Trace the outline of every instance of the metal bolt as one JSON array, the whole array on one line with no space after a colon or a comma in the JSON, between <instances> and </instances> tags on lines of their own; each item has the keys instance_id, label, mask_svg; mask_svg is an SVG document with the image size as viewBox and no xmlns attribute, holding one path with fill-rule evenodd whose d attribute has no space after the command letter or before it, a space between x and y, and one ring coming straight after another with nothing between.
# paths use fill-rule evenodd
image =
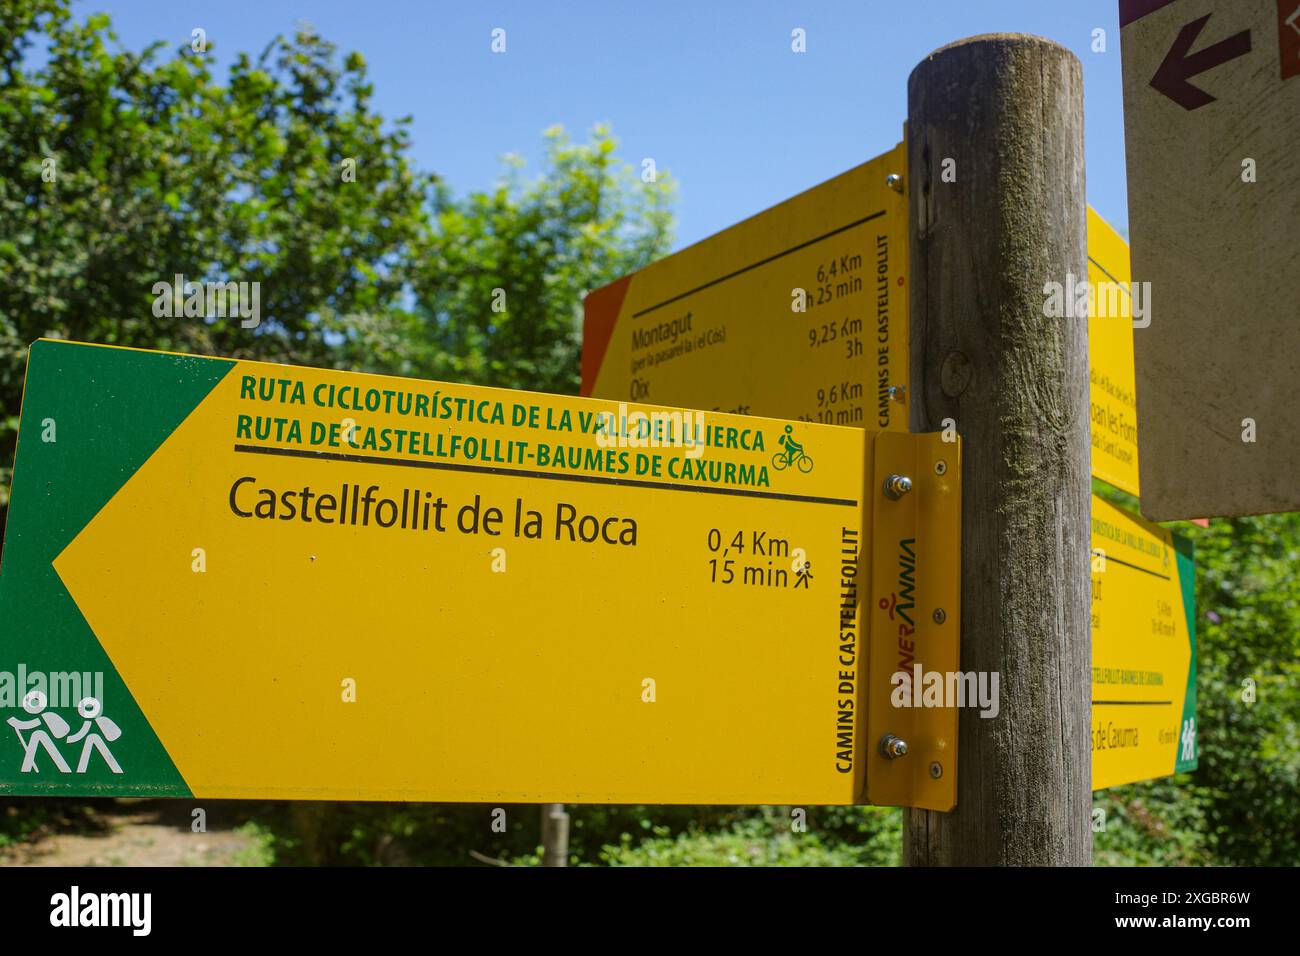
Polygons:
<instances>
[{"instance_id":1,"label":"metal bolt","mask_svg":"<svg viewBox=\"0 0 1300 956\"><path fill-rule=\"evenodd\" d=\"M946 474L947 466L945 460L937 460L934 467L935 474L941 476Z\"/></svg>"},{"instance_id":2,"label":"metal bolt","mask_svg":"<svg viewBox=\"0 0 1300 956\"><path fill-rule=\"evenodd\" d=\"M883 491L886 497L892 500L898 500L912 489L912 482L910 478L892 473L884 480Z\"/></svg>"},{"instance_id":3,"label":"metal bolt","mask_svg":"<svg viewBox=\"0 0 1300 956\"><path fill-rule=\"evenodd\" d=\"M891 401L902 403L906 403L906 386L889 386L887 393Z\"/></svg>"},{"instance_id":4,"label":"metal bolt","mask_svg":"<svg viewBox=\"0 0 1300 956\"><path fill-rule=\"evenodd\" d=\"M935 623L938 624L943 624L946 619L946 613L941 607L934 610L932 617Z\"/></svg>"},{"instance_id":5,"label":"metal bolt","mask_svg":"<svg viewBox=\"0 0 1300 956\"><path fill-rule=\"evenodd\" d=\"M930 775L935 779L941 778L943 771L942 765L936 761L931 763L930 768Z\"/></svg>"},{"instance_id":6,"label":"metal bolt","mask_svg":"<svg viewBox=\"0 0 1300 956\"><path fill-rule=\"evenodd\" d=\"M908 751L908 746L906 742L900 738L891 734L887 734L880 740L880 751L883 756L889 759L896 759L906 755Z\"/></svg>"},{"instance_id":7,"label":"metal bolt","mask_svg":"<svg viewBox=\"0 0 1300 956\"><path fill-rule=\"evenodd\" d=\"M887 175L886 184L892 189L899 193L903 193L903 180L900 174L895 173Z\"/></svg>"}]
</instances>

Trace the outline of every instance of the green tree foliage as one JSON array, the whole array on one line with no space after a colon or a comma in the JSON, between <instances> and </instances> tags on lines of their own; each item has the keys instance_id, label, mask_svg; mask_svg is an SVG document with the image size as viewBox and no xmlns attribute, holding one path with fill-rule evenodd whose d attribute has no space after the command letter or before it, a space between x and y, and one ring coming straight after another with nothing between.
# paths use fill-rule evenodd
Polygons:
<instances>
[{"instance_id":1,"label":"green tree foliage","mask_svg":"<svg viewBox=\"0 0 1300 956\"><path fill-rule=\"evenodd\" d=\"M645 184L615 155L616 143L608 127L598 124L587 144L574 144L558 126L545 131L545 166L537 179L525 179L522 159L507 156L505 171L494 189L457 199L441 184L432 195L433 228L421 237L409 271L416 307L410 312L381 314L341 324L349 364L403 375L560 393L578 392L582 301L586 292L645 265L667 252L671 242L673 182L665 176Z\"/></svg>"},{"instance_id":2,"label":"green tree foliage","mask_svg":"<svg viewBox=\"0 0 1300 956\"><path fill-rule=\"evenodd\" d=\"M1199 638L1198 713L1200 760L1193 781L1208 791L1207 823L1217 862L1247 865L1300 865L1300 513L1216 520L1206 529L1197 529Z\"/></svg>"},{"instance_id":3,"label":"green tree foliage","mask_svg":"<svg viewBox=\"0 0 1300 956\"><path fill-rule=\"evenodd\" d=\"M188 46L163 59L159 43L139 54L119 49L106 15L75 21L64 0L8 0L0 14L0 271L0 461L8 465L12 457L26 347L45 335L102 343L323 365L337 361L321 316L390 309L403 291L403 266L428 228L427 192L433 180L410 169L404 119L387 128L369 106L372 92L361 56L354 54L337 66L334 46L304 29L292 41L277 37L255 58L238 55L224 84L213 80L213 52L194 53ZM194 281L260 282L261 326L246 330L237 319L155 315L153 286L179 273ZM343 162L355 158L356 182L343 182Z\"/></svg>"},{"instance_id":4,"label":"green tree foliage","mask_svg":"<svg viewBox=\"0 0 1300 956\"><path fill-rule=\"evenodd\" d=\"M406 118L387 125L373 110L364 60L355 52L338 64L335 46L304 28L291 41L276 37L257 57L237 55L224 84L213 79L213 52L195 53L186 45L164 59L159 43L139 54L118 49L106 15L75 21L65 0L11 0L0 11L0 269L0 516L6 501L27 345L40 336L569 392L577 389L582 294L666 253L671 241L671 180L643 184L618 157L610 130L598 125L588 143L575 145L557 128L546 131L545 169L530 182L513 156L496 188L458 200L434 177L411 168ZM193 280L259 282L262 323L250 331L234 319L154 315L154 285L178 274Z\"/></svg>"},{"instance_id":5,"label":"green tree foliage","mask_svg":"<svg viewBox=\"0 0 1300 956\"><path fill-rule=\"evenodd\" d=\"M876 807L590 806L570 806L570 865L765 865L824 866L898 865L901 855L901 811ZM539 809L536 805L472 806L397 804L293 804L290 817L272 819L276 862L296 864L405 865L539 865Z\"/></svg>"}]
</instances>

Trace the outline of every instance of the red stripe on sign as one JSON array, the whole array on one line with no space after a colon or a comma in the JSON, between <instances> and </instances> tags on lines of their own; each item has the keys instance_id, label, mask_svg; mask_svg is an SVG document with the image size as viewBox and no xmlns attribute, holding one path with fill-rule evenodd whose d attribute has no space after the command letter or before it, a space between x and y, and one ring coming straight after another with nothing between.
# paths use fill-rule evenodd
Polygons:
<instances>
[{"instance_id":1,"label":"red stripe on sign","mask_svg":"<svg viewBox=\"0 0 1300 956\"><path fill-rule=\"evenodd\" d=\"M1300 75L1300 3L1295 0L1277 0L1278 11L1279 49L1281 68L1281 78L1285 80Z\"/></svg>"},{"instance_id":2,"label":"red stripe on sign","mask_svg":"<svg viewBox=\"0 0 1300 956\"><path fill-rule=\"evenodd\" d=\"M1120 24L1121 28L1158 10L1176 1L1174 0L1120 0L1119 7Z\"/></svg>"},{"instance_id":3,"label":"red stripe on sign","mask_svg":"<svg viewBox=\"0 0 1300 956\"><path fill-rule=\"evenodd\" d=\"M622 278L609 285L590 292L584 299L584 330L581 363L581 396L591 396L621 309L632 275Z\"/></svg>"}]
</instances>

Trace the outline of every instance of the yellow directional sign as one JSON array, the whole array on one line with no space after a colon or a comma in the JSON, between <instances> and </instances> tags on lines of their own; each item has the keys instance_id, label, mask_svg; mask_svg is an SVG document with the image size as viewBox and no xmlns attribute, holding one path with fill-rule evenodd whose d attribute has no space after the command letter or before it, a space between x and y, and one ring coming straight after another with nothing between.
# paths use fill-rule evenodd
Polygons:
<instances>
[{"instance_id":1,"label":"yellow directional sign","mask_svg":"<svg viewBox=\"0 0 1300 956\"><path fill-rule=\"evenodd\" d=\"M867 799L867 649L863 633L874 508L888 508L891 535L908 523L917 495L888 501L866 476L893 456L919 455L917 440L880 450L863 430L338 372L43 341L31 349L0 594L0 652L38 672L98 672L102 689L68 702L23 687L2 704L18 732L0 747L0 793L163 793L199 796L384 800L742 803L855 803ZM952 806L951 778L916 789L927 805ZM918 556L939 550L927 525L903 535ZM920 560L913 575L933 601L946 598Z\"/></svg>"},{"instance_id":2,"label":"yellow directional sign","mask_svg":"<svg viewBox=\"0 0 1300 956\"><path fill-rule=\"evenodd\" d=\"M1093 572L1092 631L1092 788L1098 789L1194 769L1197 763L1196 723L1194 573L1190 542L1094 497L1092 521Z\"/></svg>"},{"instance_id":3,"label":"yellow directional sign","mask_svg":"<svg viewBox=\"0 0 1300 956\"><path fill-rule=\"evenodd\" d=\"M907 331L907 200L903 187L906 148L901 144L889 152L587 296L585 303L583 394L638 401L673 401L669 396L691 394L696 406L745 414L772 415L820 423L907 432L905 394L908 372Z\"/></svg>"},{"instance_id":4,"label":"yellow directional sign","mask_svg":"<svg viewBox=\"0 0 1300 956\"><path fill-rule=\"evenodd\" d=\"M583 394L626 400L689 403L697 407L883 430L907 431L908 333L908 250L905 143L887 153L589 294L584 304ZM1121 490L1139 494L1132 323L1144 321L1141 301L1135 316L1127 244L1092 208L1088 208L1089 324L1093 474ZM1062 293L1072 298L1082 280Z\"/></svg>"},{"instance_id":5,"label":"yellow directional sign","mask_svg":"<svg viewBox=\"0 0 1300 956\"><path fill-rule=\"evenodd\" d=\"M1091 467L1094 476L1134 496L1139 496L1137 426L1134 375L1134 323L1146 323L1145 309L1149 306L1138 289L1138 315L1134 315L1134 296L1131 280L1128 248L1122 237L1089 206L1087 213L1089 285L1091 289L1088 334L1090 373Z\"/></svg>"},{"instance_id":6,"label":"yellow directional sign","mask_svg":"<svg viewBox=\"0 0 1300 956\"><path fill-rule=\"evenodd\" d=\"M1196 727L1194 571L1190 542L1092 496L1093 591L1092 610L1093 706L1093 788L1099 789L1194 769L1197 763ZM1090 395L1093 475L1130 494L1140 497L1134 364L1134 337L1150 324L1150 297L1132 283L1128 245L1090 206L1088 210Z\"/></svg>"}]
</instances>

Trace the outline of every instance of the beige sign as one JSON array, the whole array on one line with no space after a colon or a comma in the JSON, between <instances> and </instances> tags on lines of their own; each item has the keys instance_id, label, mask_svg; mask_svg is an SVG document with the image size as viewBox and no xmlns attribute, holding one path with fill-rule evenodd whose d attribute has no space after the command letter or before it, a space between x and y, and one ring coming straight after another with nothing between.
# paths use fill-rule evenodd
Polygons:
<instances>
[{"instance_id":1,"label":"beige sign","mask_svg":"<svg viewBox=\"0 0 1300 956\"><path fill-rule=\"evenodd\" d=\"M1134 332L1141 507L1144 515L1159 520L1300 510L1300 200L1300 0L1120 0L1133 280L1149 284L1150 325Z\"/></svg>"}]
</instances>

